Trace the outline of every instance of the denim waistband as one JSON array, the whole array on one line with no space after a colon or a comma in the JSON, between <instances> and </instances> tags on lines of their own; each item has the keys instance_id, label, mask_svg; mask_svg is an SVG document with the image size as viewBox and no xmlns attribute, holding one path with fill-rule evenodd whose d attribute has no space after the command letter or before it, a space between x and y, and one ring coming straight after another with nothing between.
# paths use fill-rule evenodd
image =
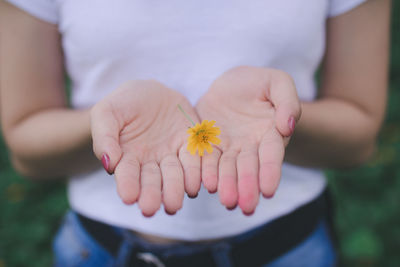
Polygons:
<instances>
[{"instance_id":1,"label":"denim waistband","mask_svg":"<svg viewBox=\"0 0 400 267\"><path fill-rule=\"evenodd\" d=\"M327 195L327 190L314 200L290 213L275 220L248 232L213 243L182 243L163 245L151 243L134 234L128 230L104 224L90 219L80 215L75 214L79 222L87 232L109 252L116 257L124 260L135 266L142 266L143 262L158 262L163 264L157 266L221 266L216 263L224 259L220 259L214 255L221 255L220 251L226 251L229 258L234 264L234 266L246 266L246 259L251 258L253 263L264 263L273 260L288 251L310 235L327 213L326 203ZM264 251L268 251L268 253L260 253L257 247L262 246ZM121 266L126 265L126 262L121 264Z\"/></svg>"}]
</instances>

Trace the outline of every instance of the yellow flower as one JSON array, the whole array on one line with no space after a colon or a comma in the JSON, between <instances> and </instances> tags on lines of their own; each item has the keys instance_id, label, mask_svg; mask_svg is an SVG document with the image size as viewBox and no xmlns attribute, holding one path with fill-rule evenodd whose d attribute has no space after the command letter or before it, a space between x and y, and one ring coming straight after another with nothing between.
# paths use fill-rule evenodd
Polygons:
<instances>
[{"instance_id":1,"label":"yellow flower","mask_svg":"<svg viewBox=\"0 0 400 267\"><path fill-rule=\"evenodd\" d=\"M200 156L204 156L204 150L211 154L213 150L212 146L211 146L210 142L217 145L222 141L216 136L220 134L220 128L212 126L217 122L213 121L203 120L201 124L197 123L186 131L191 135L188 138L188 144L187 148L189 152L193 155L195 155L197 149Z\"/></svg>"}]
</instances>

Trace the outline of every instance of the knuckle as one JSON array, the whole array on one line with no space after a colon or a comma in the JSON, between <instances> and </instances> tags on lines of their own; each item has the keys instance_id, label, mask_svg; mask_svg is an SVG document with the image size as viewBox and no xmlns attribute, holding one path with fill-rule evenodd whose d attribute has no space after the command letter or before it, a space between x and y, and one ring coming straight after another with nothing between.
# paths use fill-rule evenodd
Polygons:
<instances>
[{"instance_id":1,"label":"knuckle","mask_svg":"<svg viewBox=\"0 0 400 267\"><path fill-rule=\"evenodd\" d=\"M157 164L153 163L149 164L147 164L143 166L143 171L144 173L153 174L158 174L156 175L160 174L160 170Z\"/></svg>"},{"instance_id":2,"label":"knuckle","mask_svg":"<svg viewBox=\"0 0 400 267\"><path fill-rule=\"evenodd\" d=\"M166 160L162 161L162 166L164 167L173 168L177 168L181 167L180 163L178 161L169 159L170 160Z\"/></svg>"},{"instance_id":3,"label":"knuckle","mask_svg":"<svg viewBox=\"0 0 400 267\"><path fill-rule=\"evenodd\" d=\"M220 165L222 162L223 164L226 163L236 163L237 154L240 152L234 152L236 153L222 154L222 155L219 161Z\"/></svg>"}]
</instances>

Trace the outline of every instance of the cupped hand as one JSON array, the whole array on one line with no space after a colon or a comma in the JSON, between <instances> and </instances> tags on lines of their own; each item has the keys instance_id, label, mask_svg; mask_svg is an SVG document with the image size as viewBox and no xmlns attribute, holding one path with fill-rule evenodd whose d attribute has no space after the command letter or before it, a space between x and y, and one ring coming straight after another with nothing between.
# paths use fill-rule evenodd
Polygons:
<instances>
[{"instance_id":1,"label":"cupped hand","mask_svg":"<svg viewBox=\"0 0 400 267\"><path fill-rule=\"evenodd\" d=\"M221 130L220 138L222 142L212 154L206 154L202 159L202 180L205 187L211 192L218 191L221 203L229 209L233 209L238 203L244 214L252 214L257 206L260 192L266 197L272 197L277 189L280 179L285 148L294 129L295 123L300 117L300 105L293 81L288 74L277 70L253 67L237 67L226 72L213 83L206 94L197 102L196 109L201 119L215 120L217 125Z\"/></svg>"},{"instance_id":2,"label":"cupped hand","mask_svg":"<svg viewBox=\"0 0 400 267\"><path fill-rule=\"evenodd\" d=\"M182 114L177 107L178 103L196 122L198 119L196 113L185 97L155 81L133 81L123 85L93 107L91 111L91 121L93 144L95 154L109 173L114 173L118 192L122 200L129 205L138 201L139 206L145 216L152 216L159 209L162 202L167 213L173 214L181 208L185 191L192 197L196 196L200 188L200 157L190 155L186 148L187 129L192 125Z\"/></svg>"}]
</instances>

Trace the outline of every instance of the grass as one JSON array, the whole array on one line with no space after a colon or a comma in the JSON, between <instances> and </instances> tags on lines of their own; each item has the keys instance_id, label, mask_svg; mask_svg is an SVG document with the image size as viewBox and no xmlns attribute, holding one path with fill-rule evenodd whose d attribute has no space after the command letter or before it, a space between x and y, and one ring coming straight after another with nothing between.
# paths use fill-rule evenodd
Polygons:
<instances>
[{"instance_id":1,"label":"grass","mask_svg":"<svg viewBox=\"0 0 400 267\"><path fill-rule=\"evenodd\" d=\"M0 208L1 212L0 223L0 267L9 266L51 266L52 262L51 239L54 235L62 217L68 206L67 203L64 184L60 183L35 183L25 180L15 173L10 166L5 150L4 143L0 142L0 147L1 154L0 163Z\"/></svg>"},{"instance_id":2,"label":"grass","mask_svg":"<svg viewBox=\"0 0 400 267\"><path fill-rule=\"evenodd\" d=\"M336 210L335 220L339 238L341 266L400 266L400 148L400 19L394 15L392 26L392 46L390 76L390 93L388 111L379 140L378 149L375 157L368 163L356 169L345 171L327 171L329 183L333 193ZM51 242L64 213L68 208L65 190L65 185L61 182L36 183L25 180L15 173L11 167L4 144L0 139L0 267L11 266L30 266L35 267L50 266L52 262ZM394 1L394 14L400 14L400 1Z\"/></svg>"},{"instance_id":3,"label":"grass","mask_svg":"<svg viewBox=\"0 0 400 267\"><path fill-rule=\"evenodd\" d=\"M393 6L390 75L390 87L387 114L378 142L378 149L373 159L366 164L356 169L344 171L328 171L329 184L334 196L336 209L336 215L335 220L340 242L340 254L343 266L400 266L400 256L399 252L400 240L400 104L400 1L393 1Z\"/></svg>"}]
</instances>

